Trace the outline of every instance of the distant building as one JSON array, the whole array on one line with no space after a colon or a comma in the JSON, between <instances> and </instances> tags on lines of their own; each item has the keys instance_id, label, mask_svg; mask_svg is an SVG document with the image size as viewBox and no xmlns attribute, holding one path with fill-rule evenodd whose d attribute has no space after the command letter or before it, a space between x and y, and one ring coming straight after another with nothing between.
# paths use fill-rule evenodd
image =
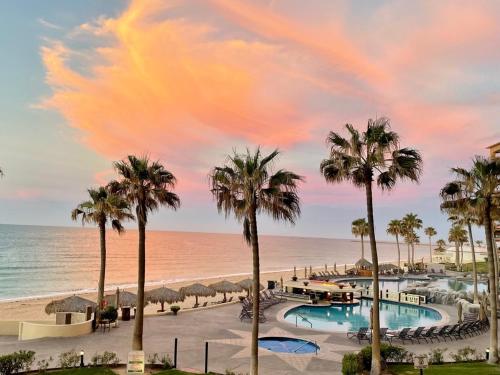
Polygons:
<instances>
[{"instance_id":1,"label":"distant building","mask_svg":"<svg viewBox=\"0 0 500 375\"><path fill-rule=\"evenodd\" d=\"M490 153L490 157L491 159L495 159L500 158L500 142L497 142L497 143L487 147Z\"/></svg>"}]
</instances>

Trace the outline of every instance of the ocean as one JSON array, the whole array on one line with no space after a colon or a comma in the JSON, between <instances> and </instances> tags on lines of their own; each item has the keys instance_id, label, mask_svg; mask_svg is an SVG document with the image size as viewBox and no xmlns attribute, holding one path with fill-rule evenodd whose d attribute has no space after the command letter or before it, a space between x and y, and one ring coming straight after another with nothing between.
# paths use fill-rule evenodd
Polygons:
<instances>
[{"instance_id":1,"label":"ocean","mask_svg":"<svg viewBox=\"0 0 500 375\"><path fill-rule=\"evenodd\" d=\"M0 225L0 300L22 299L62 294L94 291L97 285L100 260L98 229L92 227L79 228L11 225ZM146 232L146 279L148 285L163 284L179 281L204 279L213 277L243 275L252 273L251 251L240 234L227 234L156 231ZM359 241L340 239L293 237L260 235L261 272L289 270L296 266L300 274L305 266L315 266L352 264L361 257L361 245ZM138 233L134 230L128 230L121 236L108 229L106 289L135 286L137 278L137 251ZM378 244L379 262L397 259L396 244L382 242ZM428 247L423 245L416 248L416 257L428 256ZM368 241L364 241L366 258L370 259ZM401 245L402 259L406 259L406 245Z\"/></svg>"}]
</instances>

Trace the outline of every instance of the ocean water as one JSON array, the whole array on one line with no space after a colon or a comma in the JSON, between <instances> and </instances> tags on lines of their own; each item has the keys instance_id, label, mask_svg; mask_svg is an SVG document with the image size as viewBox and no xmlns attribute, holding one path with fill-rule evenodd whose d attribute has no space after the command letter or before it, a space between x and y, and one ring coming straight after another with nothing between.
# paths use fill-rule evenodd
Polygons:
<instances>
[{"instance_id":1,"label":"ocean water","mask_svg":"<svg viewBox=\"0 0 500 375\"><path fill-rule=\"evenodd\" d=\"M0 225L0 300L4 300L56 295L63 293L95 290L98 279L100 259L98 231L94 228L77 228L7 225ZM251 274L251 251L240 234L224 234L154 231L147 231L146 238L146 280L149 285L222 276ZM269 236L261 235L260 240L262 272L289 270L296 266L300 275L303 271L304 266L315 266L351 264L361 257L360 241L339 239ZM134 286L137 279L137 231L129 230L120 236L108 229L106 289L113 289L119 286ZM396 245L391 243L378 243L379 261L389 261L397 258ZM428 250L425 245L416 248L416 257L428 256ZM406 246L402 246L402 260L406 255ZM369 247L366 241L365 251L369 260Z\"/></svg>"}]
</instances>

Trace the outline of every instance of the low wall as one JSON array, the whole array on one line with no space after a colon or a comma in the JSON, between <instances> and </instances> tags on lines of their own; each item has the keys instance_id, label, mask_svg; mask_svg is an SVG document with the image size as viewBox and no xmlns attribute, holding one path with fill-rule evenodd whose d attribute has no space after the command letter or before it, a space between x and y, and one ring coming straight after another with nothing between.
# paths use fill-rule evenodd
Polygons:
<instances>
[{"instance_id":1,"label":"low wall","mask_svg":"<svg viewBox=\"0 0 500 375\"><path fill-rule=\"evenodd\" d=\"M46 324L35 322L20 322L19 335L19 340L28 340L46 337L69 337L90 334L92 331L92 321L90 320L84 322L66 325L50 324Z\"/></svg>"},{"instance_id":2,"label":"low wall","mask_svg":"<svg viewBox=\"0 0 500 375\"><path fill-rule=\"evenodd\" d=\"M0 321L0 336L18 336L19 332L19 321Z\"/></svg>"}]
</instances>

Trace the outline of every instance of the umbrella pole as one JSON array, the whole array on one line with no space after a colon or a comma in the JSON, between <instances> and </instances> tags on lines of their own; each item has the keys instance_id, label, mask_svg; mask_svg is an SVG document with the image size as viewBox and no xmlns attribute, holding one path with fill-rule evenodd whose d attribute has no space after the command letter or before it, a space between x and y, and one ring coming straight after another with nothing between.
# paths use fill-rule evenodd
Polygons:
<instances>
[{"instance_id":1,"label":"umbrella pole","mask_svg":"<svg viewBox=\"0 0 500 375\"><path fill-rule=\"evenodd\" d=\"M195 304L197 308L198 305L198 297L196 294L195 299Z\"/></svg>"}]
</instances>

